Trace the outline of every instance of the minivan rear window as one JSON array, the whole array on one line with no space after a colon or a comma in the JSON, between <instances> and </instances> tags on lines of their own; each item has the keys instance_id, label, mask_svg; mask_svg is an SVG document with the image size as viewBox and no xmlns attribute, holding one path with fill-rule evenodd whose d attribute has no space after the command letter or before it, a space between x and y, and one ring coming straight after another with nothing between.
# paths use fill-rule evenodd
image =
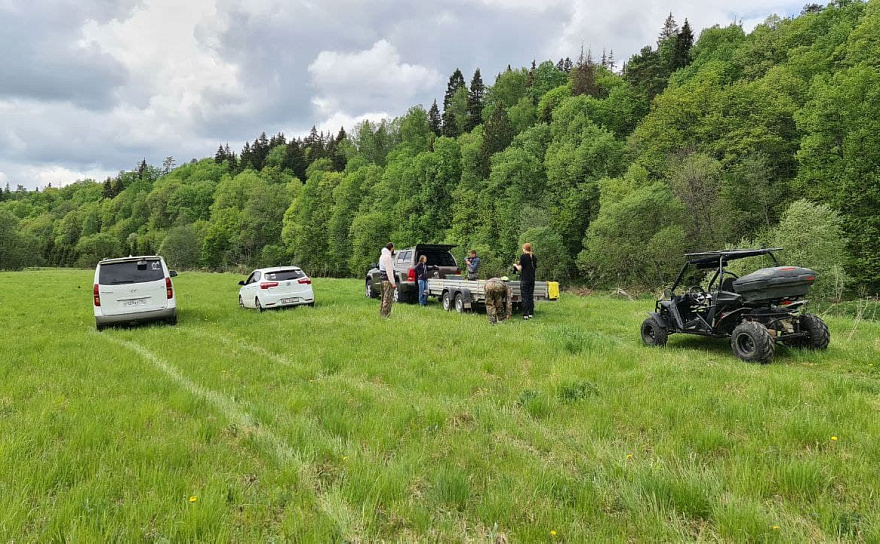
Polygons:
<instances>
[{"instance_id":1,"label":"minivan rear window","mask_svg":"<svg viewBox=\"0 0 880 544\"><path fill-rule=\"evenodd\" d=\"M142 260L140 261L129 261L113 263L106 263L100 264L99 281L100 285L113 285L139 283L149 282L164 279L164 273L160 260Z\"/></svg>"},{"instance_id":2,"label":"minivan rear window","mask_svg":"<svg viewBox=\"0 0 880 544\"><path fill-rule=\"evenodd\" d=\"M269 281L283 281L297 279L304 277L305 275L302 271L293 269L288 270L283 270L275 272L267 273L265 275L265 279Z\"/></svg>"}]
</instances>

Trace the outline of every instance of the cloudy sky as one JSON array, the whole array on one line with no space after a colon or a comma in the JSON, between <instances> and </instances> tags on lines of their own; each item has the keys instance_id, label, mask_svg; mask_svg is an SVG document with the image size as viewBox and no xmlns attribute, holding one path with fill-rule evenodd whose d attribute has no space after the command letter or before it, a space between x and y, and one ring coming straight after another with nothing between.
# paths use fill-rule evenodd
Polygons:
<instances>
[{"instance_id":1,"label":"cloudy sky","mask_svg":"<svg viewBox=\"0 0 880 544\"><path fill-rule=\"evenodd\" d=\"M157 166L169 154L179 162L212 155L221 141L236 150L261 132L303 135L313 125L332 132L352 126L358 119L399 115L412 105L442 97L449 74L458 66L468 81L477 66L488 84L508 65L527 66L531 61L577 55L582 44L596 52L612 48L618 60L629 56L647 44L653 44L666 15L672 12L680 24L687 17L695 29L739 20L749 29L771 14L796 14L806 0L618 0L610 3L585 0L367 0L50 0L46 1L0 0L0 185L36 187L63 185L87 177L101 179L123 169L133 169L141 158Z\"/></svg>"}]
</instances>

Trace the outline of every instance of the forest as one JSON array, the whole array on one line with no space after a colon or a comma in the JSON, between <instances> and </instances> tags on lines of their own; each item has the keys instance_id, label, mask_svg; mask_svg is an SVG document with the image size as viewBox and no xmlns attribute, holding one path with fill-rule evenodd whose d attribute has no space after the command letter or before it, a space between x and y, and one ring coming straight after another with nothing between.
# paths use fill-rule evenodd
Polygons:
<instances>
[{"instance_id":1,"label":"forest","mask_svg":"<svg viewBox=\"0 0 880 544\"><path fill-rule=\"evenodd\" d=\"M541 262L539 277L594 287L615 286L655 288L673 279L685 251L761 245L785 247L784 261L817 269L821 296L865 295L880 292L880 1L837 0L825 6L810 3L794 18L771 17L748 33L738 24L706 28L696 36L686 19L680 26L672 14L662 23L657 41L622 63L610 52L582 51L572 59L548 60L502 71L489 86L477 69L468 82L460 69L451 74L444 95L427 108L417 104L401 117L326 134L314 130L304 138L262 134L236 152L225 143L211 156L176 166L171 156L159 167L142 163L105 181L84 180L59 188L0 190L0 270L32 266L91 267L103 256L162 253L178 269L233 270L293 261L313 276L360 277L388 240L403 248L416 243L451 242L460 261L471 247L482 256L486 275L507 271L522 242L531 241Z\"/></svg>"}]
</instances>

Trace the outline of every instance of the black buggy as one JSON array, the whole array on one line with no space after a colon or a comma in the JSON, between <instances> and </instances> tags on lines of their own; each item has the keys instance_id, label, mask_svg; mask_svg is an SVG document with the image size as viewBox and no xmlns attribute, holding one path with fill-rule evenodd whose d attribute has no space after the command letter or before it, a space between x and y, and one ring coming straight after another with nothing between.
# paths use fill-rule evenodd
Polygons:
<instances>
[{"instance_id":1,"label":"black buggy","mask_svg":"<svg viewBox=\"0 0 880 544\"><path fill-rule=\"evenodd\" d=\"M815 279L815 272L811 269L789 266L780 266L774 254L782 249L739 249L686 254L686 262L672 286L656 304L655 309L641 325L641 336L644 343L650 346L664 346L670 334L681 333L720 338L729 337L734 354L744 361L766 363L772 359L777 341L794 348L826 349L831 339L827 325L818 317L804 311L806 302L804 298ZM725 268L730 261L767 255L776 266L762 269L740 277ZM706 290L698 286L692 287L677 295L676 290L687 278L697 283L714 269Z\"/></svg>"}]
</instances>

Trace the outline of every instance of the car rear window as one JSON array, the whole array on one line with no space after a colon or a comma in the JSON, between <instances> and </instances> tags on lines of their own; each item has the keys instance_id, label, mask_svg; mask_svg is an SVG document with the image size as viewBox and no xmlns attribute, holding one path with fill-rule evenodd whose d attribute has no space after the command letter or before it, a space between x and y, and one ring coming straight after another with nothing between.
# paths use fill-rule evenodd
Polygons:
<instances>
[{"instance_id":1,"label":"car rear window","mask_svg":"<svg viewBox=\"0 0 880 544\"><path fill-rule=\"evenodd\" d=\"M292 269L288 270L283 270L275 272L267 273L265 275L265 279L271 281L283 281L297 279L304 277L305 275L301 270Z\"/></svg>"},{"instance_id":2,"label":"car rear window","mask_svg":"<svg viewBox=\"0 0 880 544\"><path fill-rule=\"evenodd\" d=\"M442 266L449 266L453 267L457 265L452 254L448 252L425 252L421 253L427 257L427 265Z\"/></svg>"},{"instance_id":3,"label":"car rear window","mask_svg":"<svg viewBox=\"0 0 880 544\"><path fill-rule=\"evenodd\" d=\"M164 279L164 274L160 260L142 260L140 261L129 261L113 263L106 263L100 264L99 283L103 285L113 285L137 283L149 282Z\"/></svg>"}]
</instances>

